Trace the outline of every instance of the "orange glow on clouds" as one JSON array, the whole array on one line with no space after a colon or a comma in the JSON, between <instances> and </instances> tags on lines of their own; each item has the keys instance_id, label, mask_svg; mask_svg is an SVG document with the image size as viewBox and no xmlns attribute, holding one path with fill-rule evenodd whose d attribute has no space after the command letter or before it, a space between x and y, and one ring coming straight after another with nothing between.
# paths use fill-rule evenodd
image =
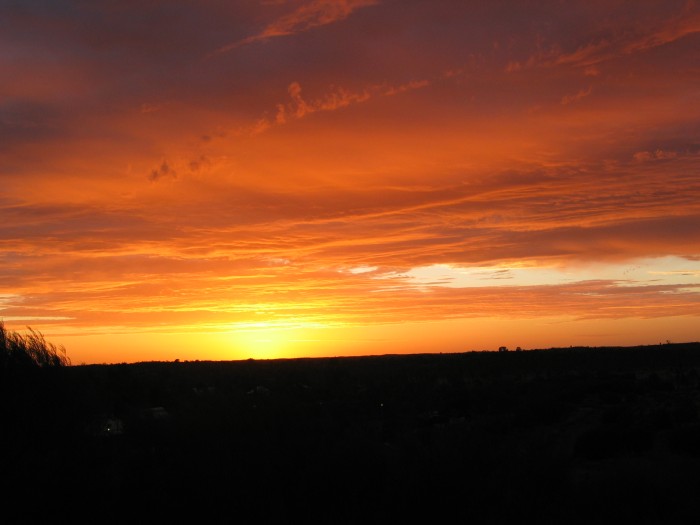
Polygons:
<instances>
[{"instance_id":1,"label":"orange glow on clouds","mask_svg":"<svg viewBox=\"0 0 700 525\"><path fill-rule=\"evenodd\" d=\"M286 1L134 5L111 2L83 6L64 1L9 7L0 22L0 65L7 79L0 87L0 316L12 330L30 326L66 348L73 363L262 358L493 349L504 344L526 348L566 345L647 344L700 339L700 4L686 1L611 5L587 2L394 2L375 0L292 0Z\"/></svg>"}]
</instances>

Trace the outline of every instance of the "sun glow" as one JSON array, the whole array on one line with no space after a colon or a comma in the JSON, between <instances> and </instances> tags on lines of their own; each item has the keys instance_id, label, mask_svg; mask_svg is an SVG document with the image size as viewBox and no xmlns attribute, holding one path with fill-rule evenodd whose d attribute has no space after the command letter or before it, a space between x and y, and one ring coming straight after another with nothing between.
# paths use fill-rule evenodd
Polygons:
<instances>
[{"instance_id":1,"label":"sun glow","mask_svg":"<svg viewBox=\"0 0 700 525\"><path fill-rule=\"evenodd\" d=\"M298 355L310 329L319 327L308 323L297 323L271 321L237 324L227 335L230 337L232 353L239 358L274 359Z\"/></svg>"}]
</instances>

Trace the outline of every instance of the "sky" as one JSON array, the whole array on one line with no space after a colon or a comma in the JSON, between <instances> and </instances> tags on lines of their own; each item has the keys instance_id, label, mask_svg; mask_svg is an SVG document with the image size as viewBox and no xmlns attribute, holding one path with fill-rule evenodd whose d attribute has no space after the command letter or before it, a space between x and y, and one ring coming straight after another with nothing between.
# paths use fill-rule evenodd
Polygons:
<instances>
[{"instance_id":1,"label":"sky","mask_svg":"<svg viewBox=\"0 0 700 525\"><path fill-rule=\"evenodd\" d=\"M73 364L184 360L228 360L470 351L522 347L634 345L700 341L700 2L683 0L462 1L458 0L196 0L138 1L0 0L0 320L19 333L30 327L64 348Z\"/></svg>"}]
</instances>

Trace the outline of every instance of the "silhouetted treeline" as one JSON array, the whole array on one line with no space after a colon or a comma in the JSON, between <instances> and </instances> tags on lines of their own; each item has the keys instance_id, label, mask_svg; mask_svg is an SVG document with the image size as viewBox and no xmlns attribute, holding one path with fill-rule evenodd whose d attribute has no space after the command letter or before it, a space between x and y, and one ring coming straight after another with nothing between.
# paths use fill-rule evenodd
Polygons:
<instances>
[{"instance_id":1,"label":"silhouetted treeline","mask_svg":"<svg viewBox=\"0 0 700 525\"><path fill-rule=\"evenodd\" d=\"M495 523L516 520L577 523L641 520L662 523L684 523L700 514L697 474L700 463L700 343L619 348L569 348L523 351L216 362L157 362L41 368L41 373L3 389L2 445L7 454L1 476L11 495L32 492L36 502L24 509L29 522L54 514L59 507L69 520L88 521L98 515L100 523L146 519L164 522L194 511L198 519L250 523L380 523L415 518L452 523Z\"/></svg>"}]
</instances>

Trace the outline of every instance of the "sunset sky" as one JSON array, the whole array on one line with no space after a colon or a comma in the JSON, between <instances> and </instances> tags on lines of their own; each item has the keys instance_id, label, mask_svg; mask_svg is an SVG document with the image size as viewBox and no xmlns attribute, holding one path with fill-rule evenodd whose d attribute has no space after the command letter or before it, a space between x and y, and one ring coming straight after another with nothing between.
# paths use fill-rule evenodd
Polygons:
<instances>
[{"instance_id":1,"label":"sunset sky","mask_svg":"<svg viewBox=\"0 0 700 525\"><path fill-rule=\"evenodd\" d=\"M629 1L365 0L105 1L31 0L0 2L0 320L19 333L31 326L65 349L73 364L174 360L214 360L493 350L501 346L529 348L651 344L700 340L700 3L686 0Z\"/></svg>"}]
</instances>

